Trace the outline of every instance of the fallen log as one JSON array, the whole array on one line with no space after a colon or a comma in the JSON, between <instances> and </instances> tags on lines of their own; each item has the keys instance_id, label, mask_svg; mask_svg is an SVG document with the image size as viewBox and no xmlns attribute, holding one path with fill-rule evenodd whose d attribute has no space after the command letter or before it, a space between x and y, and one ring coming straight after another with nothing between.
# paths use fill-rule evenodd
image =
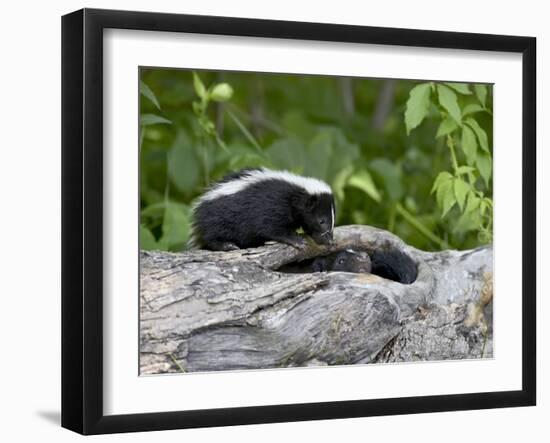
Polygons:
<instances>
[{"instance_id":1,"label":"fallen log","mask_svg":"<svg viewBox=\"0 0 550 443\"><path fill-rule=\"evenodd\" d=\"M492 357L492 271L493 253L491 245L467 251L424 252L413 248L391 233L373 227L353 225L335 228L333 245L323 247L312 243L300 250L277 242L259 248L226 252L196 250L177 253L142 251L140 256L140 374L273 368L319 365L340 365L408 361ZM286 265L343 250L347 248L361 249L373 253L380 251L399 251L411 259L417 267L417 277L413 283L406 285L374 274L341 272L286 273L278 271Z\"/></svg>"}]
</instances>

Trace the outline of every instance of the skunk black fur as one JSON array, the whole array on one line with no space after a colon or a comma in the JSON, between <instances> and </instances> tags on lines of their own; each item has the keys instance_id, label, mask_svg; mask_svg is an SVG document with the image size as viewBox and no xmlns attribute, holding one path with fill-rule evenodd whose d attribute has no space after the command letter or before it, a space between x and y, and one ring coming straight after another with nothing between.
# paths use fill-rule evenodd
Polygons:
<instances>
[{"instance_id":1,"label":"skunk black fur","mask_svg":"<svg viewBox=\"0 0 550 443\"><path fill-rule=\"evenodd\" d=\"M382 277L405 284L411 284L416 280L418 273L417 265L415 263L409 256L398 250L392 250L376 250L371 253L372 267L371 272Z\"/></svg>"},{"instance_id":2,"label":"skunk black fur","mask_svg":"<svg viewBox=\"0 0 550 443\"><path fill-rule=\"evenodd\" d=\"M258 247L268 241L278 241L298 247L303 246L306 240L295 232L300 227L318 243L327 245L332 239L332 233L334 226L334 199L330 187L320 180L298 176L285 171L275 171L264 169L245 169L227 176L215 184L200 198L193 210L193 246L213 250L230 250L240 248Z\"/></svg>"}]
</instances>

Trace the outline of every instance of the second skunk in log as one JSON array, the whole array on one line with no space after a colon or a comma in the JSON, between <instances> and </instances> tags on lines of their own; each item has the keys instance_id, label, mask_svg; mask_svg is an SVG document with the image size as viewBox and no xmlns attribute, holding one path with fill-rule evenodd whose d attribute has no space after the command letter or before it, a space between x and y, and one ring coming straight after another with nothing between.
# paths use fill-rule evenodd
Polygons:
<instances>
[{"instance_id":1,"label":"second skunk in log","mask_svg":"<svg viewBox=\"0 0 550 443\"><path fill-rule=\"evenodd\" d=\"M193 231L191 245L206 249L224 251L261 246L268 241L276 241L288 244L298 248L305 246L305 239L295 232L299 227L318 244L328 244L332 241L335 218L335 207L333 194L329 185L318 179L299 176L286 171L278 171L262 168L260 169L245 169L227 176L215 184L199 198L193 209L192 227Z\"/></svg>"},{"instance_id":2,"label":"second skunk in log","mask_svg":"<svg viewBox=\"0 0 550 443\"><path fill-rule=\"evenodd\" d=\"M311 272L320 272L335 271L361 273L371 273L372 267L372 263L369 254L365 251L356 251L352 249L348 249L328 255L316 257L311 263Z\"/></svg>"},{"instance_id":3,"label":"second skunk in log","mask_svg":"<svg viewBox=\"0 0 550 443\"><path fill-rule=\"evenodd\" d=\"M416 280L418 272L417 267L413 260L404 253L396 249L377 250L369 252L360 250L346 249L329 254L325 256L321 256L295 263L291 263L282 267L279 271L289 273L334 272L370 273L404 284L411 284Z\"/></svg>"}]
</instances>

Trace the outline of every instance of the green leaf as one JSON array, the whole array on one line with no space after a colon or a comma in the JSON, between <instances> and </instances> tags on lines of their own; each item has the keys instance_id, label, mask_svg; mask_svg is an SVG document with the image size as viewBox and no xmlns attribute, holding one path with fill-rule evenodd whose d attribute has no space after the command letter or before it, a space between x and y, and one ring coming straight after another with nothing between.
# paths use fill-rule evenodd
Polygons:
<instances>
[{"instance_id":1,"label":"green leaf","mask_svg":"<svg viewBox=\"0 0 550 443\"><path fill-rule=\"evenodd\" d=\"M453 175L446 171L444 171L439 173L434 182L431 192L432 193L436 192L437 190L441 185L443 183L453 179Z\"/></svg>"},{"instance_id":2,"label":"green leaf","mask_svg":"<svg viewBox=\"0 0 550 443\"><path fill-rule=\"evenodd\" d=\"M430 102L431 83L424 83L416 86L410 91L409 98L406 105L405 118L406 129L408 134L421 123L428 113Z\"/></svg>"},{"instance_id":3,"label":"green leaf","mask_svg":"<svg viewBox=\"0 0 550 443\"><path fill-rule=\"evenodd\" d=\"M466 207L464 212L467 213L471 212L479 208L481 200L476 196L474 192L470 191L468 195L468 197Z\"/></svg>"},{"instance_id":4,"label":"green leaf","mask_svg":"<svg viewBox=\"0 0 550 443\"><path fill-rule=\"evenodd\" d=\"M193 192L199 183L200 175L200 163L199 158L190 140L184 131L180 129L168 154L168 173L171 180L176 186L178 190L186 194ZM197 149L205 149L205 146L198 146Z\"/></svg>"},{"instance_id":5,"label":"green leaf","mask_svg":"<svg viewBox=\"0 0 550 443\"><path fill-rule=\"evenodd\" d=\"M345 167L337 173L332 182L332 189L336 197L343 203L345 196L344 189L347 184L349 178L353 172L354 168L351 164Z\"/></svg>"},{"instance_id":6,"label":"green leaf","mask_svg":"<svg viewBox=\"0 0 550 443\"><path fill-rule=\"evenodd\" d=\"M481 199L480 206L480 215L484 217L486 212L489 211L489 217L492 218L493 202L491 198L485 198Z\"/></svg>"},{"instance_id":7,"label":"green leaf","mask_svg":"<svg viewBox=\"0 0 550 443\"><path fill-rule=\"evenodd\" d=\"M153 114L143 114L140 118L140 122L141 126L147 126L157 124L171 124L173 123L169 120L161 116Z\"/></svg>"},{"instance_id":8,"label":"green leaf","mask_svg":"<svg viewBox=\"0 0 550 443\"><path fill-rule=\"evenodd\" d=\"M443 204L443 198L448 191L449 188L453 193L453 182L452 177L451 175L451 180L447 180L443 181L440 182L436 188L435 185L433 190L434 190L436 194L436 204L437 202L438 207L442 208Z\"/></svg>"},{"instance_id":9,"label":"green leaf","mask_svg":"<svg viewBox=\"0 0 550 443\"><path fill-rule=\"evenodd\" d=\"M436 194L436 199L439 206L442 212L442 217L444 217L452 208L456 202L453 186L453 180L449 180L442 183L438 188Z\"/></svg>"},{"instance_id":10,"label":"green leaf","mask_svg":"<svg viewBox=\"0 0 550 443\"><path fill-rule=\"evenodd\" d=\"M489 207L488 203L487 203L484 198L483 200L481 200L479 207L479 211L481 216L484 216L486 211Z\"/></svg>"},{"instance_id":11,"label":"green leaf","mask_svg":"<svg viewBox=\"0 0 550 443\"><path fill-rule=\"evenodd\" d=\"M464 83L455 83L445 82L444 84L455 90L457 92L464 95L471 95L471 92L469 88L468 89L468 84Z\"/></svg>"},{"instance_id":12,"label":"green leaf","mask_svg":"<svg viewBox=\"0 0 550 443\"><path fill-rule=\"evenodd\" d=\"M462 112L462 115L465 116L482 111L484 111L484 108L480 106L480 105L476 103L472 103L465 106Z\"/></svg>"},{"instance_id":13,"label":"green leaf","mask_svg":"<svg viewBox=\"0 0 550 443\"><path fill-rule=\"evenodd\" d=\"M233 93L233 88L227 83L220 83L215 86L212 90L209 95L211 99L217 102L223 102L227 101L232 97Z\"/></svg>"},{"instance_id":14,"label":"green leaf","mask_svg":"<svg viewBox=\"0 0 550 443\"><path fill-rule=\"evenodd\" d=\"M458 126L454 119L448 117L444 120L443 120L438 129L436 134L436 138L437 138L448 135L456 129L458 128Z\"/></svg>"},{"instance_id":15,"label":"green leaf","mask_svg":"<svg viewBox=\"0 0 550 443\"><path fill-rule=\"evenodd\" d=\"M145 218L157 218L162 219L164 212L165 202L163 200L149 205L142 209L140 213L142 221Z\"/></svg>"},{"instance_id":16,"label":"green leaf","mask_svg":"<svg viewBox=\"0 0 550 443\"><path fill-rule=\"evenodd\" d=\"M477 144L475 134L469 126L463 126L462 130L462 134L461 145L463 151L466 156L467 163L472 166L475 162L477 153Z\"/></svg>"},{"instance_id":17,"label":"green leaf","mask_svg":"<svg viewBox=\"0 0 550 443\"><path fill-rule=\"evenodd\" d=\"M366 193L370 197L377 202L381 202L381 196L374 182L370 173L365 169L361 169L353 174L348 181L348 185L359 189Z\"/></svg>"},{"instance_id":18,"label":"green leaf","mask_svg":"<svg viewBox=\"0 0 550 443\"><path fill-rule=\"evenodd\" d=\"M304 175L316 177L327 180L331 158L334 152L333 143L333 138L331 133L327 131L321 131L311 140L306 149L307 160L304 165Z\"/></svg>"},{"instance_id":19,"label":"green leaf","mask_svg":"<svg viewBox=\"0 0 550 443\"><path fill-rule=\"evenodd\" d=\"M159 242L164 249L175 250L182 250L189 237L190 223L189 210L187 206L182 204L171 202L166 202L164 217L162 228L162 236Z\"/></svg>"},{"instance_id":20,"label":"green leaf","mask_svg":"<svg viewBox=\"0 0 550 443\"><path fill-rule=\"evenodd\" d=\"M463 233L474 230L478 230L481 224L481 220L478 211L471 211L469 212L463 212L455 223L453 228L453 232L458 233Z\"/></svg>"},{"instance_id":21,"label":"green leaf","mask_svg":"<svg viewBox=\"0 0 550 443\"><path fill-rule=\"evenodd\" d=\"M200 78L194 71L193 73L193 85L196 93L200 98L204 100L207 96L207 92L205 87Z\"/></svg>"},{"instance_id":22,"label":"green leaf","mask_svg":"<svg viewBox=\"0 0 550 443\"><path fill-rule=\"evenodd\" d=\"M461 113L460 108L457 101L457 97L453 90L446 86L442 84L437 84L437 88L439 100L440 104L458 124L461 125Z\"/></svg>"},{"instance_id":23,"label":"green leaf","mask_svg":"<svg viewBox=\"0 0 550 443\"><path fill-rule=\"evenodd\" d=\"M140 223L139 237L140 249L145 250L151 250L160 249L153 235L149 229L144 225Z\"/></svg>"},{"instance_id":24,"label":"green leaf","mask_svg":"<svg viewBox=\"0 0 550 443\"><path fill-rule=\"evenodd\" d=\"M142 128L140 128L139 133L139 149L140 153L143 145L143 143L145 136L145 130Z\"/></svg>"},{"instance_id":25,"label":"green leaf","mask_svg":"<svg viewBox=\"0 0 550 443\"><path fill-rule=\"evenodd\" d=\"M485 211L487 210L487 203L486 203L482 200L480 204L479 205L479 212L482 216L485 215Z\"/></svg>"},{"instance_id":26,"label":"green leaf","mask_svg":"<svg viewBox=\"0 0 550 443\"><path fill-rule=\"evenodd\" d=\"M295 139L291 138L282 138L277 140L269 146L265 152L272 163L276 168L290 170L300 174L303 172L304 164L306 160L305 149L302 143Z\"/></svg>"},{"instance_id":27,"label":"green leaf","mask_svg":"<svg viewBox=\"0 0 550 443\"><path fill-rule=\"evenodd\" d=\"M490 154L484 152L480 152L476 159L476 165L479 171L485 182L486 186L489 186L489 181L491 177L492 173L492 159Z\"/></svg>"},{"instance_id":28,"label":"green leaf","mask_svg":"<svg viewBox=\"0 0 550 443\"><path fill-rule=\"evenodd\" d=\"M321 131L322 133L326 133L330 140L332 152L329 163L326 178L330 182L335 175L349 164L357 160L361 157L360 149L358 145L353 143L350 143L341 129L337 128L326 128Z\"/></svg>"},{"instance_id":29,"label":"green leaf","mask_svg":"<svg viewBox=\"0 0 550 443\"><path fill-rule=\"evenodd\" d=\"M473 129L476 135L478 140L481 147L484 151L489 152L488 139L486 132L483 130L476 120L470 117L471 118L466 119L465 122L467 124Z\"/></svg>"},{"instance_id":30,"label":"green leaf","mask_svg":"<svg viewBox=\"0 0 550 443\"><path fill-rule=\"evenodd\" d=\"M470 190L470 185L465 182L464 180L460 179L454 179L454 191L456 199L460 209L463 210L467 195Z\"/></svg>"},{"instance_id":31,"label":"green leaf","mask_svg":"<svg viewBox=\"0 0 550 443\"><path fill-rule=\"evenodd\" d=\"M285 112L280 123L281 123L283 132L293 135L305 143L312 139L316 134L318 128L305 116L303 111L296 109L290 109Z\"/></svg>"},{"instance_id":32,"label":"green leaf","mask_svg":"<svg viewBox=\"0 0 550 443\"><path fill-rule=\"evenodd\" d=\"M475 168L470 166L461 166L457 168L455 172L457 175L461 175L470 173L475 171Z\"/></svg>"},{"instance_id":33,"label":"green leaf","mask_svg":"<svg viewBox=\"0 0 550 443\"><path fill-rule=\"evenodd\" d=\"M393 201L397 201L401 199L404 194L404 191L402 183L402 173L401 166L388 160L387 158L377 158L369 163L370 170L379 176L383 181L389 197Z\"/></svg>"},{"instance_id":34,"label":"green leaf","mask_svg":"<svg viewBox=\"0 0 550 443\"><path fill-rule=\"evenodd\" d=\"M477 97L483 107L486 107L487 87L486 85L480 84L475 84L474 86L474 90Z\"/></svg>"},{"instance_id":35,"label":"green leaf","mask_svg":"<svg viewBox=\"0 0 550 443\"><path fill-rule=\"evenodd\" d=\"M155 95L148 85L140 79L140 85L139 87L140 93L150 100L156 107L156 108L160 110L160 105Z\"/></svg>"}]
</instances>

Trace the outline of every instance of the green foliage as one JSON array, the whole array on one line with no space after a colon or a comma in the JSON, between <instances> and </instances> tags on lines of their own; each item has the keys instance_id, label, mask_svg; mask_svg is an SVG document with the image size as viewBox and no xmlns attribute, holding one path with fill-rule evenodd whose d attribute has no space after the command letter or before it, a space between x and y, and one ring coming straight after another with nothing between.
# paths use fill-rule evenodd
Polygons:
<instances>
[{"instance_id":1,"label":"green foliage","mask_svg":"<svg viewBox=\"0 0 550 443\"><path fill-rule=\"evenodd\" d=\"M469 127L465 125L462 129L461 146L466 158L466 162L470 165L474 164L477 157L477 143L475 135L473 131Z\"/></svg>"},{"instance_id":2,"label":"green foliage","mask_svg":"<svg viewBox=\"0 0 550 443\"><path fill-rule=\"evenodd\" d=\"M487 86L482 84L475 84L474 86L474 90L477 97L480 102L481 106L481 107L485 108L486 106L487 90Z\"/></svg>"},{"instance_id":3,"label":"green foliage","mask_svg":"<svg viewBox=\"0 0 550 443\"><path fill-rule=\"evenodd\" d=\"M365 169L358 171L350 177L347 182L349 186L355 187L361 190L375 201L380 203L381 199L381 195L376 186L370 173Z\"/></svg>"},{"instance_id":4,"label":"green foliage","mask_svg":"<svg viewBox=\"0 0 550 443\"><path fill-rule=\"evenodd\" d=\"M455 92L450 88L441 83L437 85L438 98L440 106L447 111L449 116L460 126L462 122L461 116L461 112Z\"/></svg>"},{"instance_id":5,"label":"green foliage","mask_svg":"<svg viewBox=\"0 0 550 443\"><path fill-rule=\"evenodd\" d=\"M428 83L426 84L420 84L411 89L410 96L405 114L405 121L407 129L407 134L409 134L411 130L417 127L423 120L426 116L428 112L430 104L430 92L432 85Z\"/></svg>"},{"instance_id":6,"label":"green foliage","mask_svg":"<svg viewBox=\"0 0 550 443\"><path fill-rule=\"evenodd\" d=\"M139 85L140 89L140 93L146 97L155 105L158 110L160 110L160 105L155 95L152 90L151 90L147 84L140 80L140 84Z\"/></svg>"},{"instance_id":7,"label":"green foliage","mask_svg":"<svg viewBox=\"0 0 550 443\"><path fill-rule=\"evenodd\" d=\"M321 178L331 185L337 201L337 224L368 224L391 230L407 242L422 249L469 248L490 240L492 228L491 87L458 83L395 81L390 108L384 110L379 99L382 86L390 80L351 79L351 96L344 97L341 78L314 76L219 72L194 72L164 69L142 69L140 81L140 244L143 249L183 250L190 236L190 207L209 184L230 172L245 167L269 167ZM374 114L385 113L382 126L373 125Z\"/></svg>"},{"instance_id":8,"label":"green foliage","mask_svg":"<svg viewBox=\"0 0 550 443\"><path fill-rule=\"evenodd\" d=\"M153 114L142 114L140 117L140 124L142 127L157 124L170 124L173 123L169 120L161 116Z\"/></svg>"},{"instance_id":9,"label":"green foliage","mask_svg":"<svg viewBox=\"0 0 550 443\"><path fill-rule=\"evenodd\" d=\"M455 232L477 231L481 241L490 241L492 237L492 189L490 185L492 170L492 161L488 133L471 114L483 112L492 113L486 106L488 93L488 88L484 85L473 85L474 95L468 84L458 83L437 84L437 97L429 95L428 100L437 110L441 122L435 135L436 139L445 136L451 162L451 171L443 171L438 174L431 188L443 218L455 207L459 217L453 217L453 228ZM407 103L407 111L418 106L417 94L412 90ZM427 90L432 87L432 83L425 83L415 87L423 86ZM477 102L468 102L469 96L475 96ZM458 153L455 147L458 142L460 149Z\"/></svg>"},{"instance_id":10,"label":"green foliage","mask_svg":"<svg viewBox=\"0 0 550 443\"><path fill-rule=\"evenodd\" d=\"M464 95L470 95L471 93L468 84L462 83L445 83L443 84L453 89L457 92Z\"/></svg>"}]
</instances>

